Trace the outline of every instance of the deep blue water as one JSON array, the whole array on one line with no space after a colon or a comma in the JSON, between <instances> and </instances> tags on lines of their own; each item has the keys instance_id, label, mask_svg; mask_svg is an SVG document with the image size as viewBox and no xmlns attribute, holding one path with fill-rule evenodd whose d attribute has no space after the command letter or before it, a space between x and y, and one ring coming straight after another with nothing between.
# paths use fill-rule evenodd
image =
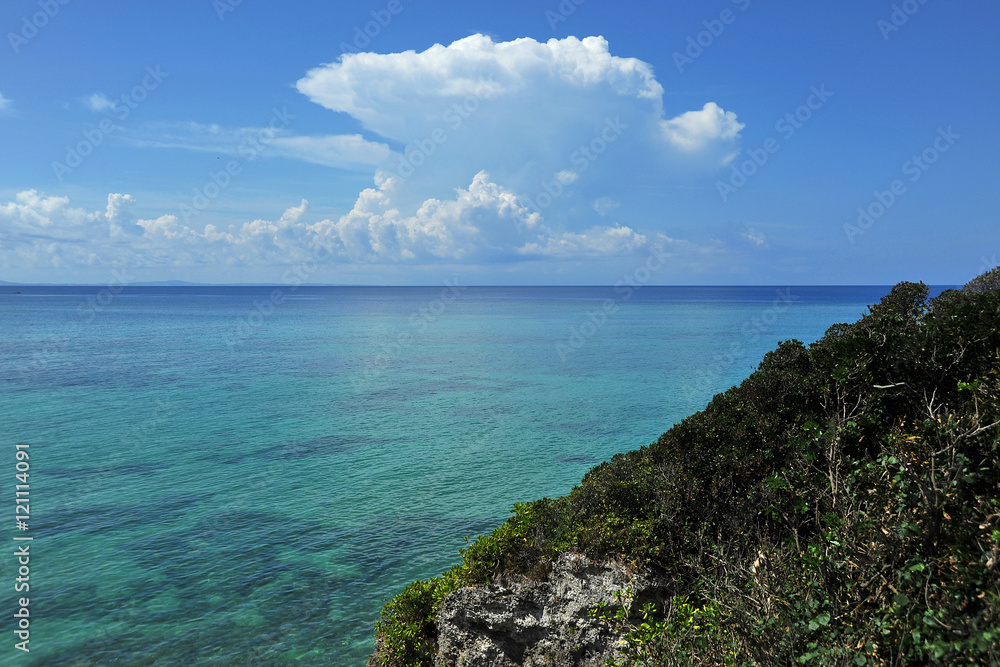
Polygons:
<instances>
[{"instance_id":1,"label":"deep blue water","mask_svg":"<svg viewBox=\"0 0 1000 667\"><path fill-rule=\"evenodd\" d=\"M704 406L711 395L743 379L780 339L814 341L833 323L857 320L889 287L645 287L630 292L600 287L515 288L211 287L4 287L0 290L0 496L9 508L5 554L14 552L13 536L31 536L31 656L14 655L11 615L6 613L0 664L363 665L379 608L409 581L435 575L456 563L464 537L486 533L506 518L512 503L567 493L588 469L612 455L650 443L678 420ZM30 528L17 532L14 519L15 443L30 445ZM4 609L14 609L16 561L0 555Z\"/></svg>"}]
</instances>

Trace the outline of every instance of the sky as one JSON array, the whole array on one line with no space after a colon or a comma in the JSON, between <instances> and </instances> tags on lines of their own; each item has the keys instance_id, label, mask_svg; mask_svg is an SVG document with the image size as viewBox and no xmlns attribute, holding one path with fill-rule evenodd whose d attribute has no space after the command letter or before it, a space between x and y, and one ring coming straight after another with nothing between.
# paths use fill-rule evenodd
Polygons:
<instances>
[{"instance_id":1,"label":"sky","mask_svg":"<svg viewBox=\"0 0 1000 667\"><path fill-rule=\"evenodd\" d=\"M696 3L587 0L481 3L380 0L325 2L249 0L101 0L4 0L0 19L0 281L91 284L176 280L211 283L426 285L509 285L614 284L626 277L660 285L892 284L904 280L957 285L996 265L1000 242L1000 127L1000 4L979 0L846 0L835 4L786 0L714 0Z\"/></svg>"}]
</instances>

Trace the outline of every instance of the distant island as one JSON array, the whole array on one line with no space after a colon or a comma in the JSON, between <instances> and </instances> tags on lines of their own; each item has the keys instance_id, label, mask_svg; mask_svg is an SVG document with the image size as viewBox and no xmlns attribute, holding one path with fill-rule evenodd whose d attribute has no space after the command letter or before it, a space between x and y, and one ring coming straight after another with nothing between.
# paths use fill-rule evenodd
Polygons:
<instances>
[{"instance_id":1,"label":"distant island","mask_svg":"<svg viewBox=\"0 0 1000 667\"><path fill-rule=\"evenodd\" d=\"M1000 664L1000 271L999 267L929 301L924 283L900 283L856 323L832 325L823 338L808 346L794 340L781 342L743 383L715 396L705 409L683 420L653 443L597 466L567 496L516 504L508 521L463 549L461 563L439 577L410 584L382 609L371 666L656 665L661 666L775 664L837 665Z\"/></svg>"}]
</instances>

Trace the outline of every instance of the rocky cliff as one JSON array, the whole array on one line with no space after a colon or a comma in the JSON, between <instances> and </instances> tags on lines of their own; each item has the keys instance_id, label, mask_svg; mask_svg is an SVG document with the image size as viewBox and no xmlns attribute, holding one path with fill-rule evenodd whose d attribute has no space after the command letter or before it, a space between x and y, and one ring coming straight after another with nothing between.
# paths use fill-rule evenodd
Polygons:
<instances>
[{"instance_id":1,"label":"rocky cliff","mask_svg":"<svg viewBox=\"0 0 1000 667\"><path fill-rule=\"evenodd\" d=\"M605 665L609 658L618 658L619 636L608 621L592 617L591 612L603 604L612 610L623 605L632 614L648 601L658 602L659 581L647 572L630 572L620 564L595 562L580 554L564 553L557 558L549 575L544 581L461 588L446 595L437 619L438 643L437 667L467 666L486 667L541 666L554 667L595 667Z\"/></svg>"}]
</instances>

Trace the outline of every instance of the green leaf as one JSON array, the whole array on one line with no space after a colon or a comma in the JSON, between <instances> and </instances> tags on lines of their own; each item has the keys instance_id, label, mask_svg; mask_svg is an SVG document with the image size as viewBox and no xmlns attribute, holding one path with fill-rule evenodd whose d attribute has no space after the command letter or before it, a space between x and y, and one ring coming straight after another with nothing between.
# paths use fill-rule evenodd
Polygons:
<instances>
[{"instance_id":1,"label":"green leaf","mask_svg":"<svg viewBox=\"0 0 1000 667\"><path fill-rule=\"evenodd\" d=\"M814 631L818 629L822 626L827 626L830 621L830 615L824 612L824 613L818 615L809 623L808 627L810 631Z\"/></svg>"}]
</instances>

